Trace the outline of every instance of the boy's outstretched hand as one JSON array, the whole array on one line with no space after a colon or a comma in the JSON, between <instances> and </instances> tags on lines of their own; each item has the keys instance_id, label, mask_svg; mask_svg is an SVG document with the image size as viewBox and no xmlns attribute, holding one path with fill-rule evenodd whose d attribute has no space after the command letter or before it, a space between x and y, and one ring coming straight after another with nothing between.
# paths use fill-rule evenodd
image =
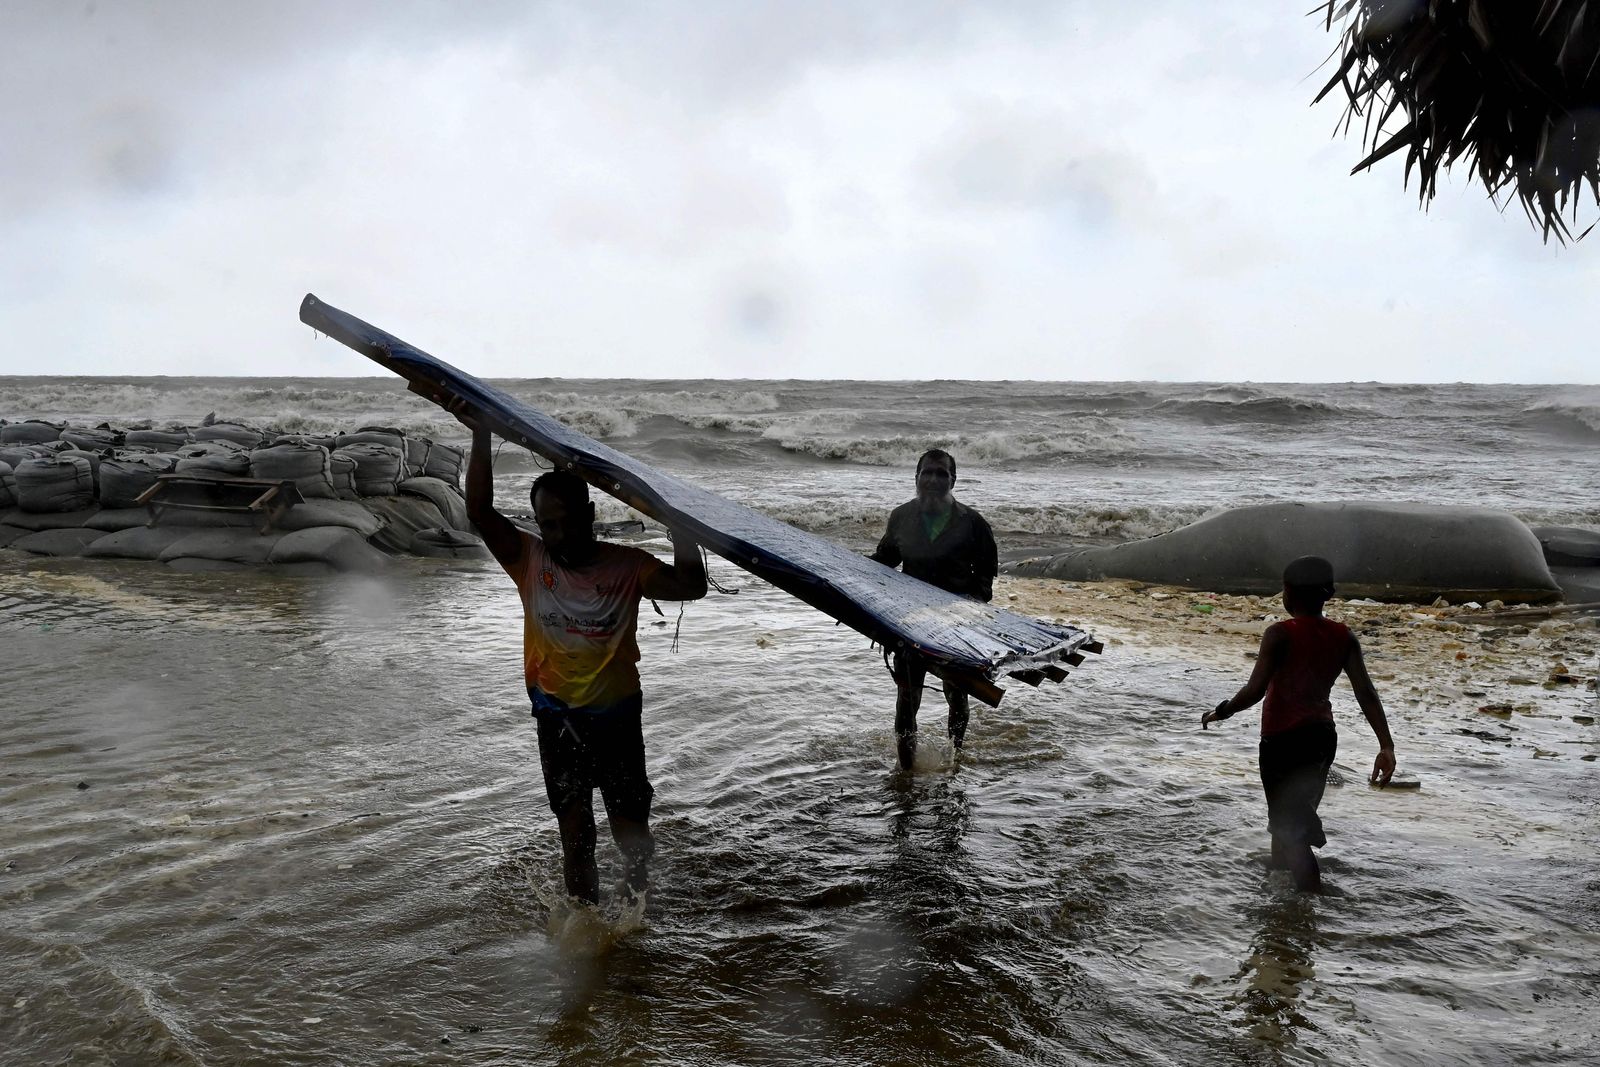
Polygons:
<instances>
[{"instance_id":1,"label":"boy's outstretched hand","mask_svg":"<svg viewBox=\"0 0 1600 1067\"><path fill-rule=\"evenodd\" d=\"M1209 723L1225 721L1233 713L1225 710L1230 701L1225 699L1217 705L1215 709L1204 714L1202 718L1202 728L1207 730Z\"/></svg>"},{"instance_id":2,"label":"boy's outstretched hand","mask_svg":"<svg viewBox=\"0 0 1600 1067\"><path fill-rule=\"evenodd\" d=\"M1374 767L1369 780L1372 784L1382 787L1388 785L1396 769L1396 763L1394 751L1390 748L1380 748L1374 762Z\"/></svg>"}]
</instances>

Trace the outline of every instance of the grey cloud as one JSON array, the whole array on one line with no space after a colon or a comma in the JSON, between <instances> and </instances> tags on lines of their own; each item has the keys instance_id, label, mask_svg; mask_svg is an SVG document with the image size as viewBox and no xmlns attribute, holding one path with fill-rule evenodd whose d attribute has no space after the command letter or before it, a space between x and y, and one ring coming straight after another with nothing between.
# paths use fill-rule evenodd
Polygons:
<instances>
[{"instance_id":1,"label":"grey cloud","mask_svg":"<svg viewBox=\"0 0 1600 1067\"><path fill-rule=\"evenodd\" d=\"M692 5L641 0L606 4L485 2L462 5L434 0L286 0L266 4L157 0L69 5L41 0L0 5L0 143L14 148L0 155L0 213L33 211L72 197L122 197L179 190L208 164L208 131L196 127L195 107L223 102L236 108L240 135L290 87L336 80L338 69L355 62L417 62L457 48L503 48L518 57L525 78L535 81L610 71L617 80L641 86L695 116L759 107L818 68L878 63L931 50L957 52L972 35L1042 26L1064 17L1058 5L1022 0L982 5L904 0L862 5L848 0L757 4L727 0ZM283 102L315 109L315 95Z\"/></svg>"}]
</instances>

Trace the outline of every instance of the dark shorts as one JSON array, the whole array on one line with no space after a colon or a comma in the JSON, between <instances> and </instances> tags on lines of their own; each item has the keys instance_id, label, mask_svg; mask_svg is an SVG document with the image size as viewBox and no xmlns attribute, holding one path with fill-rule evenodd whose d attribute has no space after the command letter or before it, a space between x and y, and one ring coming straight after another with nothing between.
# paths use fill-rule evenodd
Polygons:
<instances>
[{"instance_id":1,"label":"dark shorts","mask_svg":"<svg viewBox=\"0 0 1600 1067\"><path fill-rule=\"evenodd\" d=\"M559 814L577 805L591 806L593 789L600 789L608 816L647 822L654 791L647 778L642 730L642 696L635 695L603 710L558 709L541 693L534 700L541 765L550 808Z\"/></svg>"},{"instance_id":2,"label":"dark shorts","mask_svg":"<svg viewBox=\"0 0 1600 1067\"><path fill-rule=\"evenodd\" d=\"M1327 843L1317 808L1322 798L1337 744L1336 730L1332 722L1314 722L1262 738L1259 747L1260 774L1267 801L1269 828L1274 840L1285 846L1306 845L1317 847Z\"/></svg>"}]
</instances>

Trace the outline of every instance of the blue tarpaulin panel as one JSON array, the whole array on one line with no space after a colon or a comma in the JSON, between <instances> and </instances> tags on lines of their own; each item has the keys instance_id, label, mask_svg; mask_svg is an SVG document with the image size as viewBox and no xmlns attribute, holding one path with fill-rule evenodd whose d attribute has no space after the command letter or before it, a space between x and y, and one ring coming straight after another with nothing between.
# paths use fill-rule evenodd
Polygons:
<instances>
[{"instance_id":1,"label":"blue tarpaulin panel","mask_svg":"<svg viewBox=\"0 0 1600 1067\"><path fill-rule=\"evenodd\" d=\"M687 530L712 552L804 601L889 649L902 649L921 656L931 669L994 704L1000 691L989 683L1000 673L1011 672L1035 685L1042 677L1061 678L1058 661L1078 662L1078 650L1099 651L1089 634L1069 626L1046 623L938 589L830 541L801 530L652 467L572 429L548 415L381 330L308 294L301 305L300 319L406 378L413 390L426 397L461 396L492 431L583 477L592 485L669 527Z\"/></svg>"}]
</instances>

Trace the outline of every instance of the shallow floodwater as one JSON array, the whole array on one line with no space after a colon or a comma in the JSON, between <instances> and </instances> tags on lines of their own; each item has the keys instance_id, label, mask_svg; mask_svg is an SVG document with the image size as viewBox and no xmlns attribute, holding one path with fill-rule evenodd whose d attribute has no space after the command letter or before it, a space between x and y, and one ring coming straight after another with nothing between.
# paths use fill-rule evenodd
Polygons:
<instances>
[{"instance_id":1,"label":"shallow floodwater","mask_svg":"<svg viewBox=\"0 0 1600 1067\"><path fill-rule=\"evenodd\" d=\"M558 850L519 677L519 620L509 582L493 566L409 562L384 581L313 582L258 575L181 575L153 565L49 561L0 552L0 640L7 651L0 723L0 1061L21 1064L1278 1064L1590 1064L1600 1057L1600 840L1595 763L1486 748L1429 719L1429 708L1392 706L1403 769L1423 779L1421 792L1375 791L1360 781L1374 746L1347 696L1339 706L1345 785L1328 790L1327 897L1299 898L1261 868L1266 840L1249 723L1202 734L1198 714L1240 683L1249 660L1231 672L1130 645L1111 646L1060 686L1013 686L999 710L980 709L959 762L941 750L938 698L923 710L924 765L909 776L893 772L892 683L864 639L720 562L712 573L739 592L641 619L646 716L660 861L646 916L576 914L560 901ZM1562 711L1593 710L1593 695L1577 693Z\"/></svg>"}]
</instances>

